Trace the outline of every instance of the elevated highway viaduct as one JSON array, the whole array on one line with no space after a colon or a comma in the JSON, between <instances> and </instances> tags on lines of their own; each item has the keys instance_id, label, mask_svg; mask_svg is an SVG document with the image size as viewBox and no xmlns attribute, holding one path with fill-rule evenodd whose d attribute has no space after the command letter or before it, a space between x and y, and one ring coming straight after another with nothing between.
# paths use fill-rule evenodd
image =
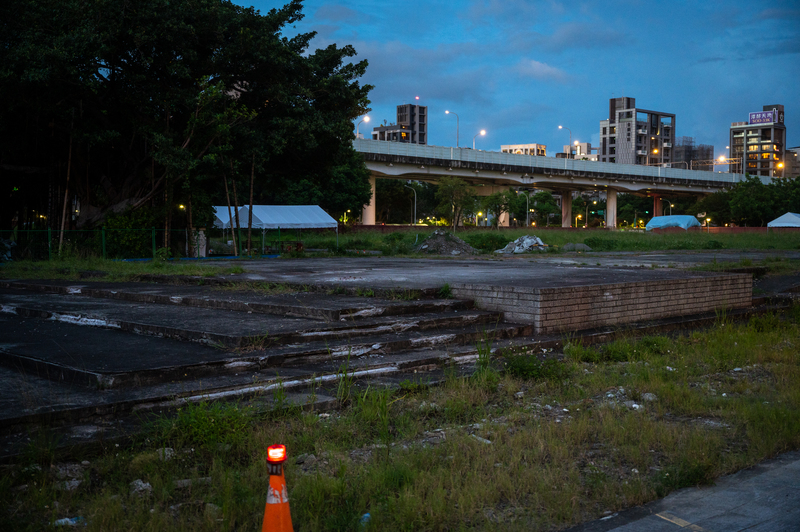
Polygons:
<instances>
[{"instance_id":1,"label":"elevated highway viaduct","mask_svg":"<svg viewBox=\"0 0 800 532\"><path fill-rule=\"evenodd\" d=\"M370 204L363 207L362 222L367 225L375 224L375 178L413 180L435 183L444 176L458 177L475 186L481 196L511 188L551 190L568 199L576 191L606 192L607 202L605 219L607 228L617 227L617 192L632 193L653 197L653 212L655 216L662 215L662 196L674 197L684 195L699 197L730 188L745 178L744 174L699 171L638 165L631 165L483 151L461 148L431 146L362 139L356 139L353 146L364 158L371 175L373 198ZM571 201L562 201L562 226L569 227L572 220Z\"/></svg>"}]
</instances>

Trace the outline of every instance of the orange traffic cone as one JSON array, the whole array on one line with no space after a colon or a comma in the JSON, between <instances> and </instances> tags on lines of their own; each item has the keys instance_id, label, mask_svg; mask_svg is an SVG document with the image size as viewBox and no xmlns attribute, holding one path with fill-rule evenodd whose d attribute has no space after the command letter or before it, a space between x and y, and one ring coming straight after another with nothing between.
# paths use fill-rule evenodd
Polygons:
<instances>
[{"instance_id":1,"label":"orange traffic cone","mask_svg":"<svg viewBox=\"0 0 800 532\"><path fill-rule=\"evenodd\" d=\"M286 447L282 445L273 445L268 448L267 459L270 479L262 528L262 532L293 532L288 496L288 491L283 471L283 463L286 458Z\"/></svg>"}]
</instances>

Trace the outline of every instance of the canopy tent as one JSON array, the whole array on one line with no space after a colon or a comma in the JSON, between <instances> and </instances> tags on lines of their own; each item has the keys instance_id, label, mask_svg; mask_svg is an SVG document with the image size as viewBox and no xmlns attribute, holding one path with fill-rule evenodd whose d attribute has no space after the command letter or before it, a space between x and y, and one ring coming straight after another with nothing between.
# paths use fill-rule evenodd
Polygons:
<instances>
[{"instance_id":1,"label":"canopy tent","mask_svg":"<svg viewBox=\"0 0 800 532\"><path fill-rule=\"evenodd\" d=\"M670 215L668 216L660 216L654 217L646 224L646 230L674 227L679 227L687 231L691 227L702 226L694 216L686 215Z\"/></svg>"},{"instance_id":2,"label":"canopy tent","mask_svg":"<svg viewBox=\"0 0 800 532\"><path fill-rule=\"evenodd\" d=\"M229 229L231 227L228 206L213 206L215 213L215 218L213 223L214 227L225 229ZM231 213L235 210L231 207Z\"/></svg>"},{"instance_id":3,"label":"canopy tent","mask_svg":"<svg viewBox=\"0 0 800 532\"><path fill-rule=\"evenodd\" d=\"M788 212L783 215L768 223L768 227L800 227L800 214Z\"/></svg>"},{"instance_id":4,"label":"canopy tent","mask_svg":"<svg viewBox=\"0 0 800 532\"><path fill-rule=\"evenodd\" d=\"M253 205L253 216L252 227L262 229L295 229L318 228L338 228L338 222L317 205L302 205L298 206L292 205ZM240 207L239 213L240 225L244 228L248 226L249 206Z\"/></svg>"}]
</instances>

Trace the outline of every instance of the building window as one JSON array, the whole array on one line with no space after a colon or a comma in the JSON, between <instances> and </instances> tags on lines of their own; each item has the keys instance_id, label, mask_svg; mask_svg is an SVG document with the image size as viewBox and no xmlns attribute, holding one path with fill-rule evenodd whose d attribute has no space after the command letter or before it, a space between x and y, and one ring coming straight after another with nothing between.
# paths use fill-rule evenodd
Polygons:
<instances>
[{"instance_id":1,"label":"building window","mask_svg":"<svg viewBox=\"0 0 800 532\"><path fill-rule=\"evenodd\" d=\"M606 135L607 129L608 128L604 127L602 129L602 135Z\"/></svg>"}]
</instances>

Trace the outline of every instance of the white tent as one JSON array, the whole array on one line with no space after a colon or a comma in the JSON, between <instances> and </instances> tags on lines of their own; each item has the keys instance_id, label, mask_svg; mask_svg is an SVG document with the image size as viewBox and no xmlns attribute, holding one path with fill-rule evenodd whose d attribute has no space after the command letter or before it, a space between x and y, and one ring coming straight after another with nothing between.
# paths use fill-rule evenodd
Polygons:
<instances>
[{"instance_id":1,"label":"white tent","mask_svg":"<svg viewBox=\"0 0 800 532\"><path fill-rule=\"evenodd\" d=\"M783 215L768 223L768 227L800 227L800 214L788 212Z\"/></svg>"},{"instance_id":2,"label":"white tent","mask_svg":"<svg viewBox=\"0 0 800 532\"><path fill-rule=\"evenodd\" d=\"M262 229L295 229L318 228L338 228L338 223L320 207L316 205L304 205L300 206L288 205L254 205L252 227ZM240 226L245 229L248 225L249 208L245 206L239 209Z\"/></svg>"},{"instance_id":3,"label":"white tent","mask_svg":"<svg viewBox=\"0 0 800 532\"><path fill-rule=\"evenodd\" d=\"M213 223L214 227L225 229L231 228L229 211L227 206L214 206L215 214L215 219ZM231 206L231 213L236 209Z\"/></svg>"}]
</instances>

